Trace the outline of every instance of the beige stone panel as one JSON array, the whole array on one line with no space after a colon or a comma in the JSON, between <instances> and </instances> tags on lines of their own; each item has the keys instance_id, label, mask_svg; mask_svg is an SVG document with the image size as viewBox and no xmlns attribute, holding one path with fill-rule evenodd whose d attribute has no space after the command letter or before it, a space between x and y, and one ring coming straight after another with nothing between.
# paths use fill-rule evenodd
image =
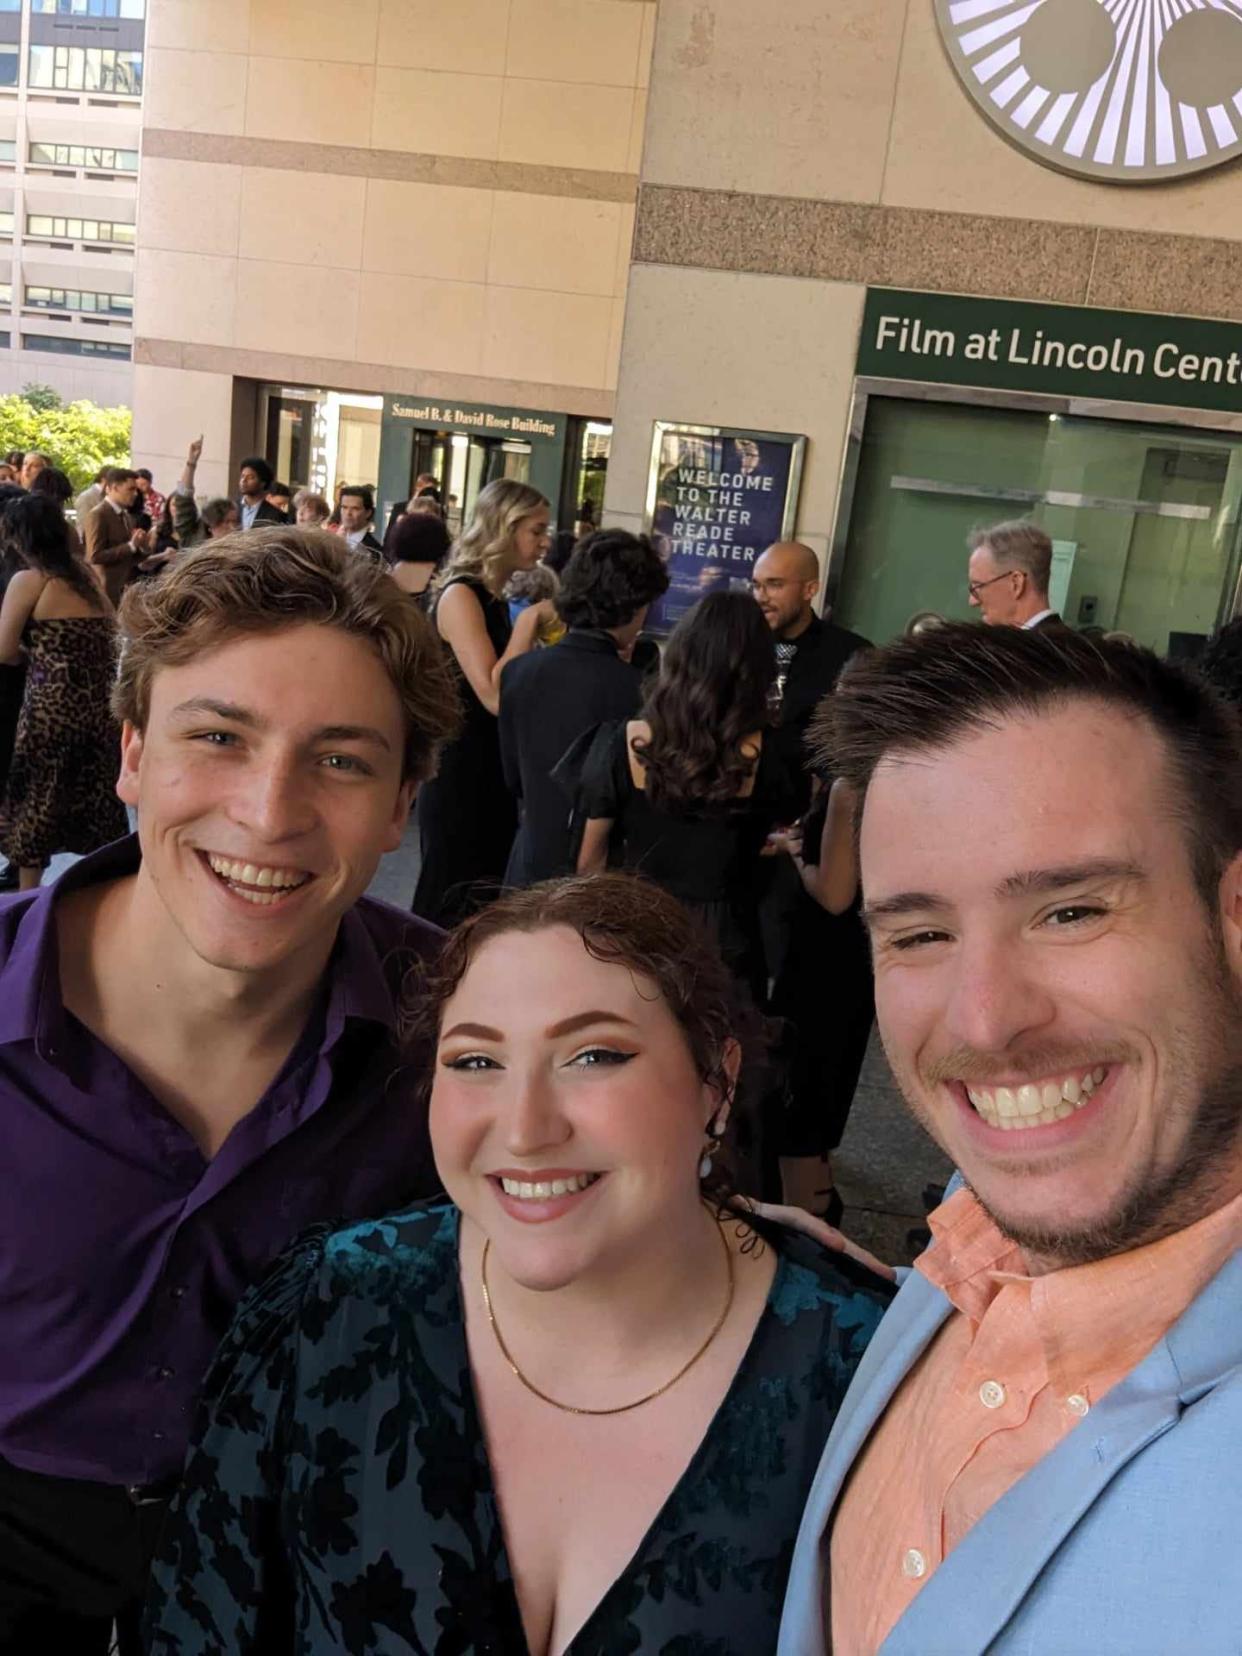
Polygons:
<instances>
[{"instance_id":1,"label":"beige stone panel","mask_svg":"<svg viewBox=\"0 0 1242 1656\"><path fill-rule=\"evenodd\" d=\"M253 57L250 63L245 129L246 136L349 146L364 146L369 144L376 73L372 66L323 61L298 61Z\"/></svg>"},{"instance_id":2,"label":"beige stone panel","mask_svg":"<svg viewBox=\"0 0 1242 1656\"><path fill-rule=\"evenodd\" d=\"M153 0L149 6L146 27L146 48L169 48L193 51L247 53L250 33L251 0Z\"/></svg>"},{"instance_id":3,"label":"beige stone panel","mask_svg":"<svg viewBox=\"0 0 1242 1656\"><path fill-rule=\"evenodd\" d=\"M365 270L462 282L483 283L486 279L493 206L492 191L373 179L368 181L362 262Z\"/></svg>"},{"instance_id":4,"label":"beige stone panel","mask_svg":"<svg viewBox=\"0 0 1242 1656\"><path fill-rule=\"evenodd\" d=\"M631 0L512 0L506 72L514 78L634 87L638 78L638 62L645 8Z\"/></svg>"},{"instance_id":5,"label":"beige stone panel","mask_svg":"<svg viewBox=\"0 0 1242 1656\"><path fill-rule=\"evenodd\" d=\"M143 333L174 340L207 344L232 345L237 285L237 261L229 258L143 248L136 253L134 284L135 313Z\"/></svg>"},{"instance_id":6,"label":"beige stone panel","mask_svg":"<svg viewBox=\"0 0 1242 1656\"><path fill-rule=\"evenodd\" d=\"M204 438L203 454L196 475L196 492L201 496L228 494L232 481L229 469L233 375L138 365L133 368L133 428L132 455L135 464L149 466L164 493L171 489L179 478L188 444L196 435Z\"/></svg>"},{"instance_id":7,"label":"beige stone panel","mask_svg":"<svg viewBox=\"0 0 1242 1656\"><path fill-rule=\"evenodd\" d=\"M244 130L249 64L246 58L218 52L169 50L147 47L145 58L144 126L239 136Z\"/></svg>"},{"instance_id":8,"label":"beige stone panel","mask_svg":"<svg viewBox=\"0 0 1242 1656\"><path fill-rule=\"evenodd\" d=\"M355 355L360 277L354 272L281 263L244 260L240 262L237 283L237 316L235 344L241 349L295 352L349 360Z\"/></svg>"},{"instance_id":9,"label":"beige stone panel","mask_svg":"<svg viewBox=\"0 0 1242 1656\"><path fill-rule=\"evenodd\" d=\"M487 327L482 371L489 376L582 386L605 387L612 316L612 299L597 296L494 287L487 289Z\"/></svg>"},{"instance_id":10,"label":"beige stone panel","mask_svg":"<svg viewBox=\"0 0 1242 1656\"><path fill-rule=\"evenodd\" d=\"M509 79L504 82L499 159L533 164L619 172L628 171L635 96L633 88L570 85L546 81Z\"/></svg>"},{"instance_id":11,"label":"beige stone panel","mask_svg":"<svg viewBox=\"0 0 1242 1656\"><path fill-rule=\"evenodd\" d=\"M361 265L367 180L354 177L259 168L245 170L242 183L239 251L243 258L357 270Z\"/></svg>"},{"instance_id":12,"label":"beige stone panel","mask_svg":"<svg viewBox=\"0 0 1242 1656\"><path fill-rule=\"evenodd\" d=\"M734 425L806 434L809 439L799 515L799 535L822 551L831 535L846 435L865 290L861 285L639 265L631 273L607 490L608 519L630 521L644 510L654 420Z\"/></svg>"},{"instance_id":13,"label":"beige stone panel","mask_svg":"<svg viewBox=\"0 0 1242 1656\"><path fill-rule=\"evenodd\" d=\"M617 253L622 204L500 192L495 197L487 281L497 285L610 296L615 292Z\"/></svg>"},{"instance_id":14,"label":"beige stone panel","mask_svg":"<svg viewBox=\"0 0 1242 1656\"><path fill-rule=\"evenodd\" d=\"M350 0L346 7L337 0L250 0L251 21L250 53L261 57L312 60L371 65L376 61L379 0Z\"/></svg>"},{"instance_id":15,"label":"beige stone panel","mask_svg":"<svg viewBox=\"0 0 1242 1656\"><path fill-rule=\"evenodd\" d=\"M653 107L643 178L657 182L855 201L876 201L881 187L906 0L780 0L779 6L737 5L718 0L661 0L652 71ZM931 9L929 0L916 0L910 10Z\"/></svg>"},{"instance_id":16,"label":"beige stone panel","mask_svg":"<svg viewBox=\"0 0 1242 1656\"><path fill-rule=\"evenodd\" d=\"M1169 183L1123 186L1073 178L1027 157L986 122L957 79L939 40L931 5L912 4L901 63L883 193L884 203L1004 216L1020 212L1034 219L1242 240L1237 164Z\"/></svg>"},{"instance_id":17,"label":"beige stone panel","mask_svg":"<svg viewBox=\"0 0 1242 1656\"><path fill-rule=\"evenodd\" d=\"M224 256L236 255L238 245L242 171L236 166L143 157L139 194L137 240L140 247Z\"/></svg>"},{"instance_id":18,"label":"beige stone panel","mask_svg":"<svg viewBox=\"0 0 1242 1656\"><path fill-rule=\"evenodd\" d=\"M455 0L447 7L439 0L380 0L377 62L384 65L484 75L503 76L511 0Z\"/></svg>"},{"instance_id":19,"label":"beige stone panel","mask_svg":"<svg viewBox=\"0 0 1242 1656\"><path fill-rule=\"evenodd\" d=\"M642 8L644 16L640 42L637 85L642 88L648 87L654 50L658 11L657 5L643 3Z\"/></svg>"},{"instance_id":20,"label":"beige stone panel","mask_svg":"<svg viewBox=\"0 0 1242 1656\"><path fill-rule=\"evenodd\" d=\"M624 296L613 299L607 360L605 374L605 384L607 389L615 391L619 375L623 341L626 302Z\"/></svg>"},{"instance_id":21,"label":"beige stone panel","mask_svg":"<svg viewBox=\"0 0 1242 1656\"><path fill-rule=\"evenodd\" d=\"M363 276L358 333L358 357L363 360L427 370L475 375L481 372L486 315L485 290L481 284L433 281L401 275L368 273Z\"/></svg>"},{"instance_id":22,"label":"beige stone panel","mask_svg":"<svg viewBox=\"0 0 1242 1656\"><path fill-rule=\"evenodd\" d=\"M382 66L377 69L373 124L369 142L379 149L491 159L498 158L503 82L500 78L476 74L453 74Z\"/></svg>"}]
</instances>

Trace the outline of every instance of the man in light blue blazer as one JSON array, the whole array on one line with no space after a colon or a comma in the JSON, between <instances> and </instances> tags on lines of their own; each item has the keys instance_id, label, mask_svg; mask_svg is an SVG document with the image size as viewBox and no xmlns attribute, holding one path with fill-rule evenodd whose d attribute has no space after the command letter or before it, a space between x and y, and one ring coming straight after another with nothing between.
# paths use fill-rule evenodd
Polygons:
<instances>
[{"instance_id":1,"label":"man in light blue blazer","mask_svg":"<svg viewBox=\"0 0 1242 1656\"><path fill-rule=\"evenodd\" d=\"M778 1651L787 1656L1233 1656L1242 1651L1242 747L1234 714L1176 667L1134 647L1050 633L951 626L858 659L818 718L820 756L856 790L865 914L875 957L878 1024L906 1102L965 1177L932 1219L933 1244L904 1282L859 1370L826 1448L795 1551Z\"/></svg>"}]
</instances>

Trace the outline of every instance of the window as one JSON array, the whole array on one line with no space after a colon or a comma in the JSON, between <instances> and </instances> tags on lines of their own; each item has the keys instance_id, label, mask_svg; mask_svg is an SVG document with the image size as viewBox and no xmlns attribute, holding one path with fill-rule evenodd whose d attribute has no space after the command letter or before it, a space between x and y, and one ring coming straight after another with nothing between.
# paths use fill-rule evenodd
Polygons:
<instances>
[{"instance_id":1,"label":"window","mask_svg":"<svg viewBox=\"0 0 1242 1656\"><path fill-rule=\"evenodd\" d=\"M90 242L110 242L133 246L136 227L131 223L101 221L76 217L64 217L30 213L26 219L26 235L36 239L67 240Z\"/></svg>"},{"instance_id":2,"label":"window","mask_svg":"<svg viewBox=\"0 0 1242 1656\"><path fill-rule=\"evenodd\" d=\"M31 44L30 49L29 86L36 89L97 91L136 96L142 92L143 54L139 51L91 47L71 47Z\"/></svg>"},{"instance_id":3,"label":"window","mask_svg":"<svg viewBox=\"0 0 1242 1656\"><path fill-rule=\"evenodd\" d=\"M11 304L12 298L12 286L11 282L0 283L0 304L7 306Z\"/></svg>"},{"instance_id":4,"label":"window","mask_svg":"<svg viewBox=\"0 0 1242 1656\"><path fill-rule=\"evenodd\" d=\"M63 311L71 311L132 319L133 301L132 295L85 290L64 289L27 284L24 302L26 306Z\"/></svg>"},{"instance_id":5,"label":"window","mask_svg":"<svg viewBox=\"0 0 1242 1656\"><path fill-rule=\"evenodd\" d=\"M34 13L55 14L81 17L104 18L141 19L145 16L146 0L32 0L31 9ZM20 10L21 0L0 0L0 10Z\"/></svg>"},{"instance_id":6,"label":"window","mask_svg":"<svg viewBox=\"0 0 1242 1656\"><path fill-rule=\"evenodd\" d=\"M109 343L68 337L64 338L34 334L26 334L22 336L22 346L27 350L85 357L99 357L127 361L131 359L130 345Z\"/></svg>"},{"instance_id":7,"label":"window","mask_svg":"<svg viewBox=\"0 0 1242 1656\"><path fill-rule=\"evenodd\" d=\"M16 162L16 144L14 140L0 140L0 164Z\"/></svg>"},{"instance_id":8,"label":"window","mask_svg":"<svg viewBox=\"0 0 1242 1656\"><path fill-rule=\"evenodd\" d=\"M16 88L19 84L20 72L19 47L15 45L5 44L0 46L0 87Z\"/></svg>"},{"instance_id":9,"label":"window","mask_svg":"<svg viewBox=\"0 0 1242 1656\"><path fill-rule=\"evenodd\" d=\"M0 331L0 348L9 348L11 341L11 334L7 331Z\"/></svg>"},{"instance_id":10,"label":"window","mask_svg":"<svg viewBox=\"0 0 1242 1656\"><path fill-rule=\"evenodd\" d=\"M14 232L14 214L11 209L0 211L0 236L12 236Z\"/></svg>"},{"instance_id":11,"label":"window","mask_svg":"<svg viewBox=\"0 0 1242 1656\"><path fill-rule=\"evenodd\" d=\"M138 168L138 151L107 147L54 143L38 143L31 141L29 149L29 160L32 165L83 168L100 171L117 171L136 172ZM0 160L3 160L3 146L0 144Z\"/></svg>"}]
</instances>

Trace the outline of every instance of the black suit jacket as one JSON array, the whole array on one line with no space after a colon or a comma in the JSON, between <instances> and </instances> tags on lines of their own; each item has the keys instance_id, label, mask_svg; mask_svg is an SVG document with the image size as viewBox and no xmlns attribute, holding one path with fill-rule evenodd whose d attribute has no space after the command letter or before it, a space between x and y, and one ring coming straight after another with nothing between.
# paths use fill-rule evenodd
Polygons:
<instances>
[{"instance_id":1,"label":"black suit jacket","mask_svg":"<svg viewBox=\"0 0 1242 1656\"><path fill-rule=\"evenodd\" d=\"M790 774L798 780L801 811L809 804L811 785L805 742L812 719L820 703L832 690L843 667L856 652L870 647L870 641L829 621L813 618L809 626L796 642L796 650L788 669L775 738Z\"/></svg>"},{"instance_id":2,"label":"black suit jacket","mask_svg":"<svg viewBox=\"0 0 1242 1656\"><path fill-rule=\"evenodd\" d=\"M1060 615L1055 613L1045 617L1029 630L1036 631L1046 631L1060 632L1073 630Z\"/></svg>"},{"instance_id":3,"label":"black suit jacket","mask_svg":"<svg viewBox=\"0 0 1242 1656\"><path fill-rule=\"evenodd\" d=\"M260 505L256 514L254 522L250 527L257 527L262 524L286 524L290 522L289 516L264 500ZM236 503L240 515L244 510L244 502L239 498Z\"/></svg>"},{"instance_id":4,"label":"black suit jacket","mask_svg":"<svg viewBox=\"0 0 1242 1656\"><path fill-rule=\"evenodd\" d=\"M605 632L574 628L558 644L521 655L504 668L501 678L499 733L505 782L519 802L521 822L509 859L505 883L523 886L570 872L570 801L549 773L576 739L603 721L633 718L639 709L642 685L641 673L619 658L615 641Z\"/></svg>"}]
</instances>

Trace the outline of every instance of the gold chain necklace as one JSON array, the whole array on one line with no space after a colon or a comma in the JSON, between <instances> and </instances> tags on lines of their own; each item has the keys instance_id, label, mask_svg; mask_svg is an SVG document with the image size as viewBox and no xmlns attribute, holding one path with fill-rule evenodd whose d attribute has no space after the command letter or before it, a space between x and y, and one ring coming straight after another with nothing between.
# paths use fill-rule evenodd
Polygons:
<instances>
[{"instance_id":1,"label":"gold chain necklace","mask_svg":"<svg viewBox=\"0 0 1242 1656\"><path fill-rule=\"evenodd\" d=\"M611 1416L631 1411L657 1399L678 1383L703 1356L722 1329L732 1307L735 1285L734 1261L723 1227L716 1226L725 1253L728 1278L727 1296L722 1310L706 1339L685 1364L667 1382L634 1402L611 1408L582 1408L563 1403L542 1391L524 1375L510 1351L498 1326L487 1282L487 1262L490 1249L490 1238L485 1240L481 1264L482 1295L489 1322L502 1355L515 1376L527 1390L544 1402L562 1411L581 1416Z\"/></svg>"}]
</instances>

